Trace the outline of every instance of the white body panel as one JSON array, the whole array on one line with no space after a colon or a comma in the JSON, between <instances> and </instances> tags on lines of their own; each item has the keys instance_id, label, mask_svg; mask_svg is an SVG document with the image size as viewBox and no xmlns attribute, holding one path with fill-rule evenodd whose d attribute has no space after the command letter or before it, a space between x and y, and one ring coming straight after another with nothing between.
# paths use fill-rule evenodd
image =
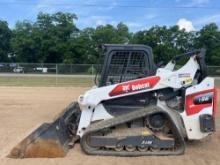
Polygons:
<instances>
[{"instance_id":1,"label":"white body panel","mask_svg":"<svg viewBox=\"0 0 220 165\"><path fill-rule=\"evenodd\" d=\"M77 126L81 129L78 129L78 135L81 136L83 135L83 132L88 125L90 125L91 122L107 119L113 118L114 117L110 115L106 110L102 104L100 104L95 108L94 109L94 110L89 109L85 110L83 110L81 116L79 126Z\"/></svg>"},{"instance_id":2,"label":"white body panel","mask_svg":"<svg viewBox=\"0 0 220 165\"><path fill-rule=\"evenodd\" d=\"M95 87L85 93L84 95L80 96L78 100L82 113L80 121L78 128L77 133L80 137L83 135L84 131L92 122L100 120L104 120L109 119L113 117L107 112L101 102L105 100L132 95L139 93L143 93L145 92L152 91L169 87L177 90L183 87L189 87L186 91L186 95L202 90L210 88L213 88L214 84L214 78L206 78L201 84L193 86L193 80L197 70L199 69L199 66L193 55L186 64L181 68L179 70L173 71L175 65L171 62L164 68L159 68L157 71L156 76L160 77L159 81L156 85L151 88L141 90L137 91L133 91L129 93L120 94L115 96L109 96L110 92L115 89L119 85L123 85L123 83L106 86L98 88ZM199 126L199 114L211 114L212 109L206 108L198 114L190 116L187 116L185 112L178 114L182 117L186 129L187 137L190 139L200 139L208 135L205 133L201 133ZM164 106L166 105L157 104L162 108L168 108ZM125 83L131 83L136 80L132 80ZM143 78L138 80L145 79Z\"/></svg>"},{"instance_id":3,"label":"white body panel","mask_svg":"<svg viewBox=\"0 0 220 165\"><path fill-rule=\"evenodd\" d=\"M201 110L200 112L193 115L187 116L186 111L185 111L182 113L181 114L186 130L188 139L195 140L201 139L210 134L208 133L204 133L200 131L200 129L199 116L202 114L208 114L212 115L213 111L213 109L212 107L208 107ZM199 85L195 85L191 87L187 88L186 92L186 96L189 95L202 91L212 89L214 88L214 79L209 77L205 78Z\"/></svg>"},{"instance_id":4,"label":"white body panel","mask_svg":"<svg viewBox=\"0 0 220 165\"><path fill-rule=\"evenodd\" d=\"M212 108L204 108L203 110L196 114L191 116L187 116L185 112L184 111L181 115L183 119L186 130L187 136L188 139L193 140L198 140L203 138L210 134L211 133L205 133L200 131L199 115L200 116L202 114L208 114L212 115Z\"/></svg>"}]
</instances>

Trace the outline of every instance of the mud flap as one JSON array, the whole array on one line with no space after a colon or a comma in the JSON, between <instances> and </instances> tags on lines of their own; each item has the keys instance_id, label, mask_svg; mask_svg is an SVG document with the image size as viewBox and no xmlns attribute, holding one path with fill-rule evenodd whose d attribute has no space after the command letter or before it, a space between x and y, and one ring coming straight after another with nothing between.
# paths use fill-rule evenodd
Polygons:
<instances>
[{"instance_id":1,"label":"mud flap","mask_svg":"<svg viewBox=\"0 0 220 165\"><path fill-rule=\"evenodd\" d=\"M8 157L13 158L31 158L44 157L48 158L63 157L65 156L69 148L69 143L77 140L76 133L77 128L81 113L78 103L75 102L71 104L51 123L45 123L43 124L23 140L16 146L12 149L8 156Z\"/></svg>"}]
</instances>

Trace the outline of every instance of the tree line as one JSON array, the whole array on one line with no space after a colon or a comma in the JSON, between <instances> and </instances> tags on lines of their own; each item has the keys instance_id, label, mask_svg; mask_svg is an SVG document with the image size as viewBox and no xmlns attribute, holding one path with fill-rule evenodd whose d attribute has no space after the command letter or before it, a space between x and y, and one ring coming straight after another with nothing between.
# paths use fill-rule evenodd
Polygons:
<instances>
[{"instance_id":1,"label":"tree line","mask_svg":"<svg viewBox=\"0 0 220 165\"><path fill-rule=\"evenodd\" d=\"M89 27L81 30L74 24L77 19L77 15L73 13L67 13L59 12L52 14L44 13L40 12L37 17L36 21L32 22L27 20L18 21L14 28L10 29L6 21L0 20L0 62L13 62L36 63L57 63L88 64L97 62L99 55L99 49L100 45L105 43L112 44L143 44L151 46L153 50L154 56L156 62L162 61L166 62L172 58L175 55L202 47L207 49L206 61L208 65L220 65L220 32L217 25L213 23L204 26L201 30L194 32L188 32L183 29L182 30L177 26L154 26L149 29L139 31L134 33L130 32L128 26L122 22L115 26L108 24L99 26L95 28Z\"/></svg>"}]
</instances>

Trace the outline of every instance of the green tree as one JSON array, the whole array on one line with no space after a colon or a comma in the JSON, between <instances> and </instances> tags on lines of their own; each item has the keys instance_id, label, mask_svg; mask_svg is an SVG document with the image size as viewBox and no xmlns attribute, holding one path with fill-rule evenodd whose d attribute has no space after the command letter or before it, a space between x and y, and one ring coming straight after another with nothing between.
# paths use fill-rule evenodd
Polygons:
<instances>
[{"instance_id":1,"label":"green tree","mask_svg":"<svg viewBox=\"0 0 220 165\"><path fill-rule=\"evenodd\" d=\"M97 63L97 61L99 57L99 47L103 44L124 44L128 43L131 36L128 28L125 24L121 23L120 23L115 27L111 25L105 25L99 26L96 28L87 28L83 30L79 33L79 36L71 40L71 47L70 45L71 51L69 52L74 52L74 60L71 62L75 61L83 63ZM67 61L71 61L69 57Z\"/></svg>"},{"instance_id":2,"label":"green tree","mask_svg":"<svg viewBox=\"0 0 220 165\"><path fill-rule=\"evenodd\" d=\"M42 46L41 50L43 55L45 58L44 62L51 63L61 63L66 60L65 59L66 56L72 56L74 55L70 53L68 49L69 44L68 44L70 39L76 37L79 31L76 26L75 27L74 20L78 18L75 14L58 12L58 13L53 14L51 15L43 13L39 13L36 24L36 26L39 30L41 32L42 40Z\"/></svg>"},{"instance_id":3,"label":"green tree","mask_svg":"<svg viewBox=\"0 0 220 165\"><path fill-rule=\"evenodd\" d=\"M95 32L95 29L91 28L87 28L81 31L80 30L79 36L71 39L69 42L69 53L65 58L64 62L67 63L96 63L96 61L98 57L98 53L96 49L95 43L92 38ZM73 54L72 55L72 56L69 55Z\"/></svg>"},{"instance_id":4,"label":"green tree","mask_svg":"<svg viewBox=\"0 0 220 165\"><path fill-rule=\"evenodd\" d=\"M206 58L206 60L207 64L212 65L220 65L220 33L216 24L215 23L211 23L211 24L204 26L198 33L197 31L197 35L195 39L195 43L196 47L200 48L202 47L207 49Z\"/></svg>"},{"instance_id":5,"label":"green tree","mask_svg":"<svg viewBox=\"0 0 220 165\"><path fill-rule=\"evenodd\" d=\"M10 47L11 31L8 26L8 23L5 21L1 21L0 19L0 62L8 62L9 60Z\"/></svg>"},{"instance_id":6,"label":"green tree","mask_svg":"<svg viewBox=\"0 0 220 165\"><path fill-rule=\"evenodd\" d=\"M155 26L145 30L134 33L130 33L128 27L122 22L115 26L108 24L99 26L95 28L91 28L89 27L79 31L74 22L77 18L76 14L58 12L53 14L49 14L40 12L37 17L37 20L33 23L29 21L19 21L11 32L6 22L0 20L0 61L9 61L8 55L15 55L15 60L18 62L29 62L52 63L96 63L99 55L99 47L103 44L142 44L151 46L153 50L155 61L158 62L162 61L167 62L175 55L181 53L197 48L205 47L207 50L207 54L206 58L209 65L220 65L220 33L216 24L211 24L204 26L199 32L186 32L185 30L181 30L178 26L173 26L169 27L165 26Z\"/></svg>"},{"instance_id":7,"label":"green tree","mask_svg":"<svg viewBox=\"0 0 220 165\"><path fill-rule=\"evenodd\" d=\"M57 63L62 63L69 52L69 40L76 37L79 31L75 25L73 20L77 19L76 14L58 12L54 14L40 13L38 15L36 23L27 22L29 21L18 22L15 27L15 30L13 31L14 37L12 40L12 45L17 61L22 62L34 62Z\"/></svg>"},{"instance_id":8,"label":"green tree","mask_svg":"<svg viewBox=\"0 0 220 165\"><path fill-rule=\"evenodd\" d=\"M166 62L170 60L173 56L179 53L182 53L190 49L192 49L193 43L192 41L193 35L192 33L188 33L184 30L180 30L178 26L167 27L165 26L159 27L161 26L154 26L148 30L140 31L134 34L130 42L131 43L148 45L152 47L154 53L154 57L156 62L162 61Z\"/></svg>"},{"instance_id":9,"label":"green tree","mask_svg":"<svg viewBox=\"0 0 220 165\"><path fill-rule=\"evenodd\" d=\"M125 24L121 23L119 23L116 28L113 26L108 24L104 26L105 25L98 26L95 30L95 32L93 36L92 37L97 46L99 45L106 44L123 44L128 43L130 36L130 32L129 34L128 28Z\"/></svg>"},{"instance_id":10,"label":"green tree","mask_svg":"<svg viewBox=\"0 0 220 165\"><path fill-rule=\"evenodd\" d=\"M13 31L13 37L11 41L12 49L13 47L13 52L15 55L16 61L19 62L41 62L42 58L41 60L42 57L40 53L41 40L38 31L37 33L37 29L34 28L32 23L28 21L25 21L21 22L17 22L14 30Z\"/></svg>"},{"instance_id":11,"label":"green tree","mask_svg":"<svg viewBox=\"0 0 220 165\"><path fill-rule=\"evenodd\" d=\"M87 58L84 58L87 62L92 63L97 63L99 56L99 49L101 45L106 44L124 44L128 43L131 36L131 35L128 28L125 24L121 23L120 23L115 27L113 26L108 24L106 25L99 26L94 29L92 28L85 28L81 34L87 37L87 41L90 43L86 44L90 46L85 49L90 50L86 53L90 56L87 56Z\"/></svg>"}]
</instances>

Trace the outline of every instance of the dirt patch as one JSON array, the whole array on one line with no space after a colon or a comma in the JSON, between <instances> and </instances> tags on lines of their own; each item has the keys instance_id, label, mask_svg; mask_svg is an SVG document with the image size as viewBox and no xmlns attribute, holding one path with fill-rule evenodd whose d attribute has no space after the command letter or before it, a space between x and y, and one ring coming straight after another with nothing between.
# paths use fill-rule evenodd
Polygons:
<instances>
[{"instance_id":1,"label":"dirt patch","mask_svg":"<svg viewBox=\"0 0 220 165\"><path fill-rule=\"evenodd\" d=\"M22 165L30 164L34 165L43 164L51 165L55 164L57 165L61 164L70 165L83 165L87 164L94 165L110 164L119 165L125 164L132 165L148 164L153 165L167 164L168 165L172 164L179 165L183 164L194 165L218 165L220 161L219 153L220 155L220 112L217 113L216 122L216 128L217 132L209 138L199 141L187 143L186 154L179 156L165 157L136 157L132 158L116 157L92 156L85 155L81 150L79 145L77 144L74 149L71 149L65 158L47 159L10 159L5 157L10 150L15 145L35 128L44 122L50 121L66 107L71 101L77 100L78 96L86 90L86 88L60 87L8 87L0 87L0 119L1 123L0 132L0 159L1 165L11 164ZM217 110L220 110L219 105Z\"/></svg>"}]
</instances>

